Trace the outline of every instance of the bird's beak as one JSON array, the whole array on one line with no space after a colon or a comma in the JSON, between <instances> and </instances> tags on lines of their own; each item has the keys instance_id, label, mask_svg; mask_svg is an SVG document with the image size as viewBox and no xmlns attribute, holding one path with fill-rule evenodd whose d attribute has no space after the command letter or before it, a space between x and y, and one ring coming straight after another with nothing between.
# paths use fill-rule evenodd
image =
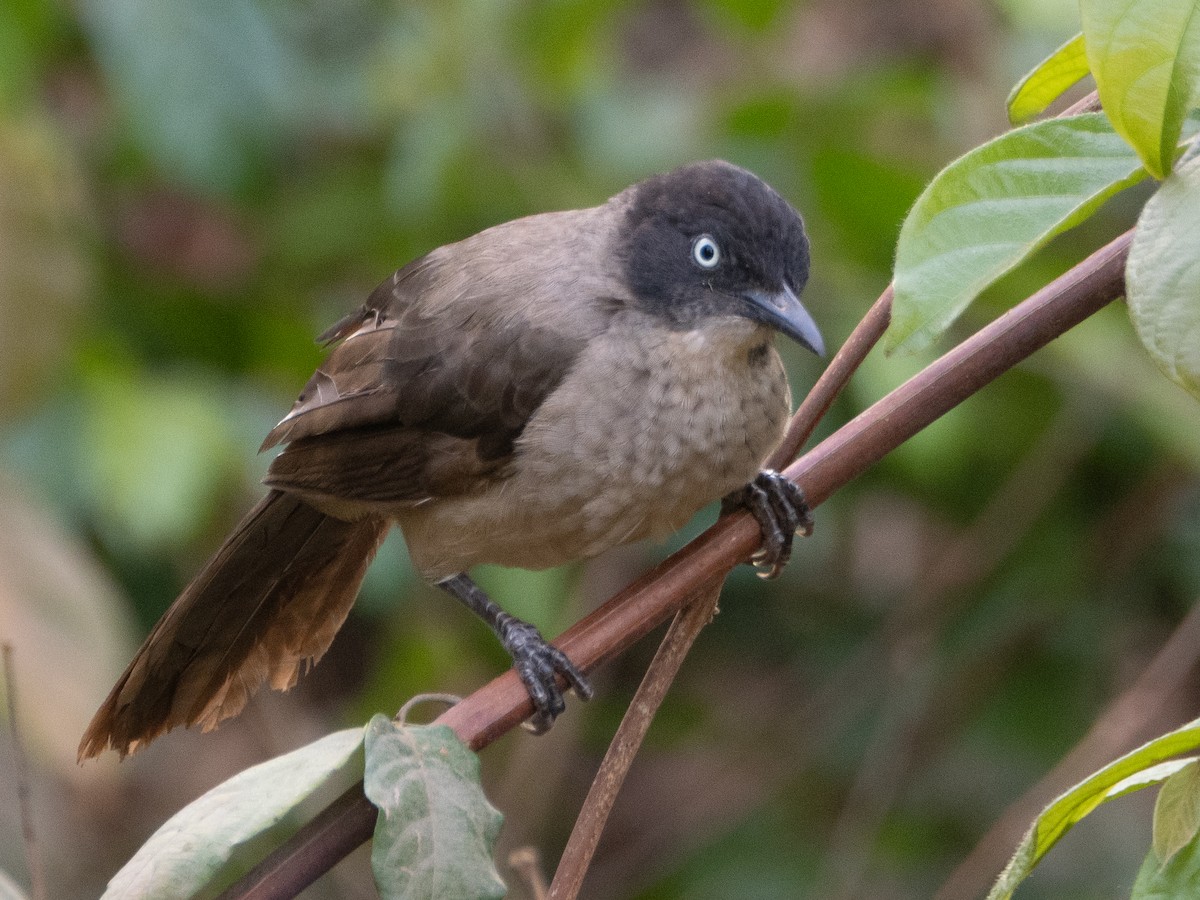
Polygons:
<instances>
[{"instance_id":1,"label":"bird's beak","mask_svg":"<svg viewBox=\"0 0 1200 900\"><path fill-rule=\"evenodd\" d=\"M779 292L751 291L743 295L753 308L755 318L775 328L821 357L825 354L824 342L816 323L789 285L785 284Z\"/></svg>"}]
</instances>

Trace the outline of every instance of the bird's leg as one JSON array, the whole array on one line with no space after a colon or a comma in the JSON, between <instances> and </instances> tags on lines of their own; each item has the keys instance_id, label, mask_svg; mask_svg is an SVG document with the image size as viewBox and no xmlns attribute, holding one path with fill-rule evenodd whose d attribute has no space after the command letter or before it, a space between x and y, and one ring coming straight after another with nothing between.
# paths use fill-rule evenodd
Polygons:
<instances>
[{"instance_id":1,"label":"bird's leg","mask_svg":"<svg viewBox=\"0 0 1200 900\"><path fill-rule=\"evenodd\" d=\"M794 535L798 532L806 536L811 535L814 523L812 515L801 489L778 472L763 469L748 485L726 496L722 502L722 515L739 508L747 509L759 524L763 537L763 546L750 558L761 578L771 579L778 577L790 558Z\"/></svg>"},{"instance_id":2,"label":"bird's leg","mask_svg":"<svg viewBox=\"0 0 1200 900\"><path fill-rule=\"evenodd\" d=\"M515 670L526 688L536 710L529 724L536 733L545 732L565 709L565 701L555 675L560 674L581 699L588 700L594 692L589 682L564 653L549 643L534 626L508 614L497 604L464 572L437 582L438 586L455 597L486 622L512 657Z\"/></svg>"}]
</instances>

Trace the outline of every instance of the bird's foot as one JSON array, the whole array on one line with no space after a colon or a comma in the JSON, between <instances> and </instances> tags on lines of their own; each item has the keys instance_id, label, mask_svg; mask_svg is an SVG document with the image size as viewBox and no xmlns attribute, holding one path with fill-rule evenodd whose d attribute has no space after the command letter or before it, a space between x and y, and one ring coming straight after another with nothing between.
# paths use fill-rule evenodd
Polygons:
<instances>
[{"instance_id":1,"label":"bird's foot","mask_svg":"<svg viewBox=\"0 0 1200 900\"><path fill-rule=\"evenodd\" d=\"M438 581L438 586L455 596L487 623L513 659L513 666L526 689L535 708L528 727L536 733L545 733L566 707L562 691L556 677L561 674L569 687L584 701L593 695L591 684L563 652L546 641L536 627L506 613L464 572Z\"/></svg>"},{"instance_id":2,"label":"bird's foot","mask_svg":"<svg viewBox=\"0 0 1200 900\"><path fill-rule=\"evenodd\" d=\"M772 470L763 470L747 485L727 496L723 502L723 513L739 507L747 509L759 524L763 537L762 547L750 558L759 576L765 579L773 579L779 576L791 556L794 534L799 533L807 537L811 535L814 521L803 492L799 487L779 473Z\"/></svg>"},{"instance_id":3,"label":"bird's foot","mask_svg":"<svg viewBox=\"0 0 1200 900\"><path fill-rule=\"evenodd\" d=\"M565 700L556 678L561 673L568 685L583 700L590 699L594 692L590 683L563 652L545 640L536 627L519 619L507 616L498 624L497 632L502 644L512 657L514 668L525 687L535 708L535 713L528 723L530 730L538 734L546 732L566 707Z\"/></svg>"}]
</instances>

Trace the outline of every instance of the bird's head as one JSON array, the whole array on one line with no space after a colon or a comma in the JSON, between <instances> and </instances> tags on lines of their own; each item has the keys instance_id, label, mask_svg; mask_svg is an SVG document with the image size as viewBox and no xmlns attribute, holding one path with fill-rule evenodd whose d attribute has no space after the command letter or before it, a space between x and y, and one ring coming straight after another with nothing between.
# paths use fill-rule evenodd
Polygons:
<instances>
[{"instance_id":1,"label":"bird's head","mask_svg":"<svg viewBox=\"0 0 1200 900\"><path fill-rule=\"evenodd\" d=\"M623 258L628 282L637 301L679 327L691 328L714 316L739 316L774 328L821 356L825 345L813 319L798 298L809 276L809 244L801 217L780 195L752 173L721 160L689 164L634 185L622 195L627 201Z\"/></svg>"}]
</instances>

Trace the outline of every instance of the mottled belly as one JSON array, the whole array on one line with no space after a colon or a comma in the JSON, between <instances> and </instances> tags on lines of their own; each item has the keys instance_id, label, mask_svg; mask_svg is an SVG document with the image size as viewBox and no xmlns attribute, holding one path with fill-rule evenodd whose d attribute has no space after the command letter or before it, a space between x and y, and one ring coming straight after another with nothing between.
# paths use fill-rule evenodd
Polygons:
<instances>
[{"instance_id":1,"label":"mottled belly","mask_svg":"<svg viewBox=\"0 0 1200 900\"><path fill-rule=\"evenodd\" d=\"M791 403L783 366L773 348L749 341L745 326L734 335L742 342L732 350L684 332L671 332L643 342L633 363L621 366L605 365L604 346L594 348L599 360L584 359L535 414L518 441L512 476L479 494L431 502L400 518L415 563L426 577L439 578L485 563L540 569L595 554L643 537L662 538L681 527L701 508L749 481L781 438Z\"/></svg>"}]
</instances>

